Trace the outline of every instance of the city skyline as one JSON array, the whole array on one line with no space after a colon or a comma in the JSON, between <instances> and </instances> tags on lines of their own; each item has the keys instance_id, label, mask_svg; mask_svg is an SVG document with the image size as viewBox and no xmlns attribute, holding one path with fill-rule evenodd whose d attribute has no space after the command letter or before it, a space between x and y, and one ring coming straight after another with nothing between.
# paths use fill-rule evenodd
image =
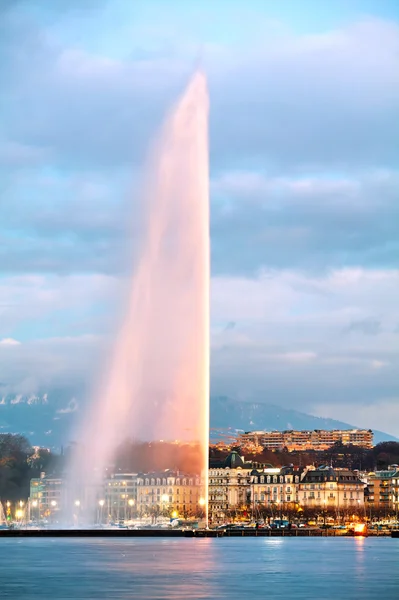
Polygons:
<instances>
[{"instance_id":1,"label":"city skyline","mask_svg":"<svg viewBox=\"0 0 399 600\"><path fill-rule=\"evenodd\" d=\"M264 401L399 435L398 371L399 320L398 219L396 198L399 185L396 157L399 84L396 74L396 55L399 44L398 10L392 2L337 2L333 12L326 3L302 2L303 20L292 1L277 9L275 2L248 2L246 11L230 3L205 3L201 14L183 2L170 2L166 11L159 2L112 2L112 15L109 1L61 2L52 10L45 1L3 3L0 53L4 58L1 77L3 134L0 144L0 174L4 183L0 211L0 393L32 393L71 381L81 384L92 380L113 324L115 308L125 284L127 246L133 253L140 223L133 220L128 232L128 202L139 204L138 183L149 142L164 113L200 60L209 80L211 108L211 235L212 239L211 390L240 399Z\"/></svg>"}]
</instances>

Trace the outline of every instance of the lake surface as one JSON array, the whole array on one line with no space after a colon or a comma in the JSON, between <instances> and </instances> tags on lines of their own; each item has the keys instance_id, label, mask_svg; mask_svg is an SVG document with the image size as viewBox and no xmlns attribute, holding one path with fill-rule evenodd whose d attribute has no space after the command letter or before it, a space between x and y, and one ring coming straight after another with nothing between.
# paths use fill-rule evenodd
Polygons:
<instances>
[{"instance_id":1,"label":"lake surface","mask_svg":"<svg viewBox=\"0 0 399 600\"><path fill-rule=\"evenodd\" d=\"M194 600L201 599L234 599L339 600L399 600L399 539L377 538L304 538L150 539L5 539L0 539L0 599L24 600L49 599L53 600L148 599Z\"/></svg>"}]
</instances>

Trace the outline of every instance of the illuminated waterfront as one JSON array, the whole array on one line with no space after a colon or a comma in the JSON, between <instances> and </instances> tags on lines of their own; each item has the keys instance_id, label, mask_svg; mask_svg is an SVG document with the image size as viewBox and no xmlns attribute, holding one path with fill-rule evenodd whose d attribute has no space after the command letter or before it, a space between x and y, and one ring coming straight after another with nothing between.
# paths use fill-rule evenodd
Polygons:
<instances>
[{"instance_id":1,"label":"illuminated waterfront","mask_svg":"<svg viewBox=\"0 0 399 600\"><path fill-rule=\"evenodd\" d=\"M328 600L334 598L373 600L382 593L385 600L396 600L399 590L399 575L397 569L399 558L399 540L385 539L253 539L110 540L3 539L0 548L0 561L5 567L1 585L1 597L26 600L47 599L125 598L168 599L241 599L247 597L277 599L284 598Z\"/></svg>"}]
</instances>

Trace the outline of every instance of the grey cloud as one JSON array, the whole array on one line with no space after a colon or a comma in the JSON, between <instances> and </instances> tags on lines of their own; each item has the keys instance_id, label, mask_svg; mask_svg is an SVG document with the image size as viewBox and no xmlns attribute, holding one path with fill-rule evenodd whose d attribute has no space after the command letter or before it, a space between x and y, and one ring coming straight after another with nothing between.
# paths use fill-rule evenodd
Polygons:
<instances>
[{"instance_id":1,"label":"grey cloud","mask_svg":"<svg viewBox=\"0 0 399 600\"><path fill-rule=\"evenodd\" d=\"M274 170L307 168L390 165L394 164L398 139L399 84L396 75L396 54L399 43L399 29L393 25L377 21L368 21L325 36L284 39L267 42L250 52L232 50L228 55L209 49L207 57L212 105L211 119L212 165L214 169L246 164L263 164ZM85 165L95 167L128 164L142 159L148 140L166 107L183 85L191 66L185 56L159 57L154 60L131 60L124 63L87 55L56 46L38 32L27 38L17 30L6 47L9 56L8 69L14 83L8 95L14 107L6 112L9 136L13 142L52 148L58 162L81 168ZM25 52L15 52L15 45L20 42Z\"/></svg>"},{"instance_id":2,"label":"grey cloud","mask_svg":"<svg viewBox=\"0 0 399 600\"><path fill-rule=\"evenodd\" d=\"M399 42L399 29L389 23L370 21L319 37L293 38L268 42L251 52L209 50L208 63L211 97L211 161L214 183L212 190L212 261L214 273L254 273L263 268L298 268L320 270L337 266L364 265L393 267L397 264L399 231L398 176L389 172L398 144L399 91L395 58ZM183 85L189 70L186 59L174 55L121 62L88 55L61 47L29 22L14 19L0 45L4 58L5 137L0 146L0 161L7 165L2 186L9 176L9 168L39 164L86 177L99 170L110 183L109 197L94 205L71 185L68 190L35 189L34 211L32 199L18 197L18 184L12 179L1 197L2 224L14 232L2 239L2 251L8 268L65 272L75 270L117 271L124 267L126 223L132 221L131 233L134 242L139 231L138 211L129 214L114 200L120 193L119 172L129 173L136 172L146 153L147 145L165 111ZM306 169L315 174L313 185L299 189L289 183L299 181ZM323 183L324 175L341 167L342 176ZM236 176L236 167L258 175L246 178ZM366 178L364 172L374 173L381 163L388 171ZM59 193L63 202L49 202ZM137 198L131 198L131 208L137 206ZM15 239L27 237L21 244Z\"/></svg>"},{"instance_id":3,"label":"grey cloud","mask_svg":"<svg viewBox=\"0 0 399 600\"><path fill-rule=\"evenodd\" d=\"M364 320L351 322L345 330L344 329L345 333L358 332L368 335L376 336L380 333L382 329L382 325L380 320L374 319L366 319Z\"/></svg>"},{"instance_id":4,"label":"grey cloud","mask_svg":"<svg viewBox=\"0 0 399 600\"><path fill-rule=\"evenodd\" d=\"M315 179L304 189L289 184L275 186L272 179L265 178L258 186L243 185L238 181L221 181L213 186L212 231L214 242L212 247L215 273L228 269L233 273L255 272L263 267L286 268L293 266L306 269L319 270L343 266L360 265L394 267L398 265L399 247L399 206L397 199L399 192L399 181L396 175L381 177L374 178L365 176L341 186L332 184L332 189L320 179Z\"/></svg>"},{"instance_id":5,"label":"grey cloud","mask_svg":"<svg viewBox=\"0 0 399 600\"><path fill-rule=\"evenodd\" d=\"M259 177L256 186L247 184L249 175L228 175L215 180L211 186L212 198L211 212L212 266L213 274L255 274L260 270L270 268L296 268L318 272L333 268L361 265L390 268L397 267L399 252L399 205L396 201L399 193L399 177L395 174L377 174L339 181L317 178L304 182L299 179L283 181ZM0 249L6 270L71 272L76 271L122 272L137 258L141 232L141 213L138 186L133 194L123 193L123 188L129 189L127 175L121 182L106 186L104 192L98 181L81 177L75 182L39 186L29 174L19 192L18 177L14 178L4 191L0 203L4 232ZM28 196L26 190L30 179L31 184ZM33 205L32 195L37 199Z\"/></svg>"}]
</instances>

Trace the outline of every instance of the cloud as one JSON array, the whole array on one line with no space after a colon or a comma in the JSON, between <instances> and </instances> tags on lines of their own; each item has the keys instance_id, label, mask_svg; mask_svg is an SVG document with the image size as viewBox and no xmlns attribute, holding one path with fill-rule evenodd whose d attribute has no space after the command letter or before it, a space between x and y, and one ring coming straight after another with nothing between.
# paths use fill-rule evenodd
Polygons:
<instances>
[{"instance_id":1,"label":"cloud","mask_svg":"<svg viewBox=\"0 0 399 600\"><path fill-rule=\"evenodd\" d=\"M20 342L12 338L2 338L4 339L0 339L0 345L3 346L16 346L20 345Z\"/></svg>"},{"instance_id":2,"label":"cloud","mask_svg":"<svg viewBox=\"0 0 399 600\"><path fill-rule=\"evenodd\" d=\"M211 352L212 387L213 392L267 401L304 410L314 410L314 406L342 401L353 407L396 396L398 367L397 338L394 328L399 319L397 296L399 271L347 269L334 271L323 277L306 275L295 272L269 272L252 279L241 277L215 277L212 281L211 311L212 323ZM14 348L13 357L0 345L0 380L20 393L43 393L49 385L92 384L98 371L111 350L115 322L109 321L104 328L104 313L98 311L98 304L107 303L106 319L117 300L114 278L93 279L90 286L84 277L57 278L49 280L30 277L28 281L9 281L32 299L31 303L17 309L13 317L14 328L19 328L28 318L36 322L37 332L46 331L51 321L47 306L53 306L57 317L51 330L59 336L40 340L34 338ZM354 322L376 318L382 324L375 336L367 336L356 330L345 336L341 333ZM100 331L102 323L102 335L81 335L81 331ZM221 328L219 323L239 323L239 326Z\"/></svg>"},{"instance_id":3,"label":"cloud","mask_svg":"<svg viewBox=\"0 0 399 600\"><path fill-rule=\"evenodd\" d=\"M72 398L67 407L57 410L58 415L59 414L69 414L78 411L79 407L79 405L76 399Z\"/></svg>"},{"instance_id":4,"label":"cloud","mask_svg":"<svg viewBox=\"0 0 399 600\"><path fill-rule=\"evenodd\" d=\"M396 73L396 54L399 44L399 27L390 22L368 19L337 30L315 35L268 36L253 40L251 50L226 45L222 49L210 44L205 53L212 101L211 133L212 141L212 166L216 168L249 163L268 164L273 170L330 167L339 168L395 165L398 131L392 124L398 121L399 84ZM18 21L10 24L4 45L8 60L3 69L9 88L9 104L4 116L10 141L50 149L57 163L76 167L102 168L140 161L151 136L167 106L184 84L191 67L185 45L173 53L144 59L115 59L88 53L81 49L66 47L30 22L29 26ZM136 44L141 48L150 47L153 40L138 36ZM23 38L25 52L14 52L15 47Z\"/></svg>"},{"instance_id":5,"label":"cloud","mask_svg":"<svg viewBox=\"0 0 399 600\"><path fill-rule=\"evenodd\" d=\"M323 34L294 34L286 30L252 39L252 45L204 44L211 98L212 244L213 271L219 274L254 273L266 266L276 268L323 269L345 265L394 266L399 236L398 192L399 176L396 167L397 128L391 124L398 122L399 84L396 73L396 55L399 44L399 27L393 23L370 18ZM2 88L8 90L3 112L4 136L0 143L0 163L4 164L3 190L0 205L0 260L10 272L122 272L127 264L126 224L130 222L133 247L139 231L140 200L137 173L147 153L148 144L167 109L185 83L191 68L186 45L140 57L137 53L122 59L68 45L60 35L60 29L41 24L36 12L28 19L22 10L9 17L1 45L4 60ZM152 47L154 32L144 39L138 32L136 45L143 50ZM100 8L92 18L100 19Z\"/></svg>"},{"instance_id":6,"label":"cloud","mask_svg":"<svg viewBox=\"0 0 399 600\"><path fill-rule=\"evenodd\" d=\"M396 172L377 172L343 177L334 177L324 174L312 177L270 177L258 172L233 172L222 174L212 182L212 224L214 269L218 272L242 273L255 272L265 266L277 268L294 268L318 270L344 266L396 266L395 256L399 248L399 209L395 199L399 191L399 178Z\"/></svg>"},{"instance_id":7,"label":"cloud","mask_svg":"<svg viewBox=\"0 0 399 600\"><path fill-rule=\"evenodd\" d=\"M355 321L349 324L349 325L345 330L346 333L355 332L360 332L366 335L374 335L372 336L378 335L381 331L381 322L376 319L366 319L359 321Z\"/></svg>"}]
</instances>

